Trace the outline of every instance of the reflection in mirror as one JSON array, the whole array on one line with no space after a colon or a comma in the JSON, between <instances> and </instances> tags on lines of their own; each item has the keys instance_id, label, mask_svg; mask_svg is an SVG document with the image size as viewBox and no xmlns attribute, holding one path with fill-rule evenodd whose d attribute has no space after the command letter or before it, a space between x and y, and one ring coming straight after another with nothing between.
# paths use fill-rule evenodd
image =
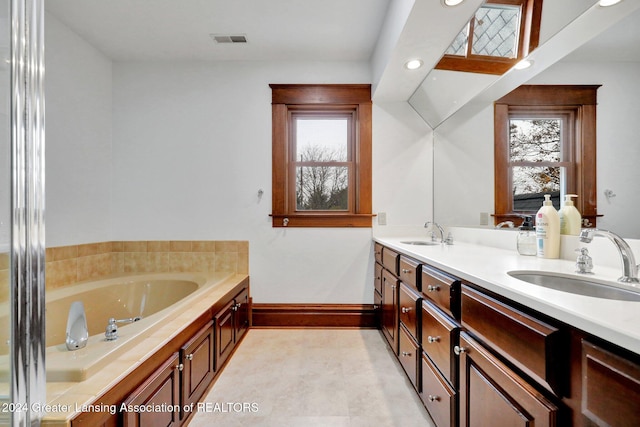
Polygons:
<instances>
[{"instance_id":1,"label":"reflection in mirror","mask_svg":"<svg viewBox=\"0 0 640 427\"><path fill-rule=\"evenodd\" d=\"M10 264L9 260L10 232L10 199L11 195L10 158L10 121L9 106L10 84L10 70L9 63L10 55L9 12L9 5L7 1L0 0L0 308L0 336L10 336L11 324L1 319L8 319L8 310L10 295ZM9 388L9 378L6 374L0 384L0 403L10 403ZM3 411L0 415L0 424L8 425L10 417L9 411ZM7 355L9 351L9 343L5 340L0 343L0 355ZM9 356L3 356L6 361L2 363L5 369L10 368Z\"/></svg>"},{"instance_id":2,"label":"reflection in mirror","mask_svg":"<svg viewBox=\"0 0 640 427\"><path fill-rule=\"evenodd\" d=\"M481 94L485 89L489 88L501 79L510 82L516 78L516 82L492 96L495 100L529 79L531 74L508 72L504 79L499 75L485 74L437 69L432 69L410 98L409 102L416 111L431 127L435 128L474 98ZM540 28L539 44L541 45L546 42L554 35L595 3L595 0L569 0L561 2L548 1L543 4Z\"/></svg>"},{"instance_id":3,"label":"reflection in mirror","mask_svg":"<svg viewBox=\"0 0 640 427\"><path fill-rule=\"evenodd\" d=\"M523 71L527 84L588 85L599 85L596 128L597 138L597 199L598 227L608 229L629 238L640 238L640 227L635 214L640 208L640 194L635 187L640 180L640 147L634 125L640 115L640 86L636 83L640 71L640 2L624 1L615 6L606 8L594 6L572 22L532 54L538 57L532 69ZM493 102L525 82L515 79L514 72L510 71L466 104L434 131L434 202L435 220L443 224L475 226L489 225L481 220L494 210L493 153L494 145Z\"/></svg>"}]
</instances>

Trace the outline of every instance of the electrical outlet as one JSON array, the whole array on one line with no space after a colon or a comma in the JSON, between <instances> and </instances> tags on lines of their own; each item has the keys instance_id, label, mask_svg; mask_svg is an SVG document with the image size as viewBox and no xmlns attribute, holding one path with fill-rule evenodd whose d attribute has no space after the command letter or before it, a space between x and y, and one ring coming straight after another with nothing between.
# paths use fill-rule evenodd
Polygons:
<instances>
[{"instance_id":1,"label":"electrical outlet","mask_svg":"<svg viewBox=\"0 0 640 427\"><path fill-rule=\"evenodd\" d=\"M387 216L386 212L379 212L377 215L378 226L379 225L387 225Z\"/></svg>"},{"instance_id":2,"label":"electrical outlet","mask_svg":"<svg viewBox=\"0 0 640 427\"><path fill-rule=\"evenodd\" d=\"M489 221L489 214L486 212L481 212L480 215L480 225L488 225Z\"/></svg>"}]
</instances>

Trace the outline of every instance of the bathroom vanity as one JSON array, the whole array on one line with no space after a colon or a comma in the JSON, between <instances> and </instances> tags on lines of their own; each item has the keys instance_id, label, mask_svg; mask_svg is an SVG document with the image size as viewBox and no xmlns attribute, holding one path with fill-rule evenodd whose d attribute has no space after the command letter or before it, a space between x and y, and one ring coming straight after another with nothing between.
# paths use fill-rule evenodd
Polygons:
<instances>
[{"instance_id":1,"label":"bathroom vanity","mask_svg":"<svg viewBox=\"0 0 640 427\"><path fill-rule=\"evenodd\" d=\"M637 301L604 300L545 288L520 281L508 275L506 271L525 270L541 270L571 273L574 267L570 261L550 260L519 256L513 251L463 243L450 246L439 244L405 244L412 239L375 238L374 301L378 302L380 325L383 334L437 426L585 426L631 426L640 424L640 318Z\"/></svg>"}]
</instances>

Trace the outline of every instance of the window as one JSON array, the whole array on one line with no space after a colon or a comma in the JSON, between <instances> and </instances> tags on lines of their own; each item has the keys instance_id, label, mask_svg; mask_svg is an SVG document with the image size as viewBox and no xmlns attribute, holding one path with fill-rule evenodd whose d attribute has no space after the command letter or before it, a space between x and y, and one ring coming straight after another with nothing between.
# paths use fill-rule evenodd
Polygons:
<instances>
[{"instance_id":1,"label":"window","mask_svg":"<svg viewBox=\"0 0 640 427\"><path fill-rule=\"evenodd\" d=\"M542 0L489 0L478 9L472 19L458 35L436 67L438 69L502 75L536 48L539 41L539 31L542 7Z\"/></svg>"},{"instance_id":2,"label":"window","mask_svg":"<svg viewBox=\"0 0 640 427\"><path fill-rule=\"evenodd\" d=\"M586 220L595 225L597 200L595 175L596 163L596 139L595 122L597 86L540 86L524 85L513 91L495 103L495 222L514 220L521 216L534 214L541 206L544 194L551 194L554 205L559 210L564 194L579 194L576 206Z\"/></svg>"},{"instance_id":3,"label":"window","mask_svg":"<svg viewBox=\"0 0 640 427\"><path fill-rule=\"evenodd\" d=\"M272 155L272 192L272 223L274 227L371 227L371 85L290 85L272 84L272 112L273 116Z\"/></svg>"}]
</instances>

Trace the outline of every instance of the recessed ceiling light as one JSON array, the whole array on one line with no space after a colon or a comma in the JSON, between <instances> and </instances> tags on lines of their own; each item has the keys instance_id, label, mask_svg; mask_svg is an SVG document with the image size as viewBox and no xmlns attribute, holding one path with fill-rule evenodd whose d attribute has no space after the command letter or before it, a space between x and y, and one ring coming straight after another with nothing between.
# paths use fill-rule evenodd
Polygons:
<instances>
[{"instance_id":1,"label":"recessed ceiling light","mask_svg":"<svg viewBox=\"0 0 640 427\"><path fill-rule=\"evenodd\" d=\"M623 0L600 0L599 2L599 6L604 7L612 6L621 2Z\"/></svg>"},{"instance_id":2,"label":"recessed ceiling light","mask_svg":"<svg viewBox=\"0 0 640 427\"><path fill-rule=\"evenodd\" d=\"M405 68L409 69L410 70L414 70L419 68L423 65L423 61L419 59L414 59L407 61L405 64Z\"/></svg>"},{"instance_id":3,"label":"recessed ceiling light","mask_svg":"<svg viewBox=\"0 0 640 427\"><path fill-rule=\"evenodd\" d=\"M532 60L524 59L519 62L515 64L513 68L517 70L521 70L526 69L532 66L533 65L533 61Z\"/></svg>"},{"instance_id":4,"label":"recessed ceiling light","mask_svg":"<svg viewBox=\"0 0 640 427\"><path fill-rule=\"evenodd\" d=\"M456 6L462 3L465 0L442 0L442 3L446 6L451 7Z\"/></svg>"}]
</instances>

